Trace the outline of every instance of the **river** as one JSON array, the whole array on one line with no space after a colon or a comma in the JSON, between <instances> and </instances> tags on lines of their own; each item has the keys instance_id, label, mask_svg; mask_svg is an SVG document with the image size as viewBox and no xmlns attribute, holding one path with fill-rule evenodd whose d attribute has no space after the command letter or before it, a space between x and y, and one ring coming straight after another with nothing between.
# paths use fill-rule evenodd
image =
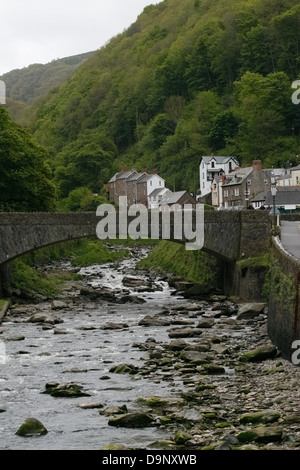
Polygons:
<instances>
[{"instance_id":1,"label":"river","mask_svg":"<svg viewBox=\"0 0 300 470\"><path fill-rule=\"evenodd\" d=\"M73 296L76 302L69 301L69 306L54 313L64 322L54 326L65 329L68 334L54 334L53 328L45 329L40 325L26 321L29 314L8 315L2 325L3 333L0 337L5 346L5 358L0 365L0 408L7 411L0 413L0 440L2 449L97 450L111 442L124 444L128 446L145 445L166 433L155 428L125 430L107 426L108 417L99 414L99 409L81 409L76 405L91 402L101 402L105 407L126 405L132 410L136 398L147 395L169 395L171 391L168 382L155 383L147 378L138 378L127 375L112 374L108 371L114 364L125 363L139 365L142 354L140 350L132 347L132 343L144 343L149 336L154 336L159 341L167 341L166 328L154 327L150 330L138 325L140 319L147 313L156 314L167 304L176 302L167 283L157 278L156 285L160 288L153 292L138 293L148 302L144 304L114 304L89 301L83 297L78 302L78 290L73 290L63 295L69 299ZM117 264L98 265L80 269L86 284L95 288L99 286L123 290L122 278L132 271L133 276L138 276L133 270L138 258L133 257ZM78 382L91 397L65 398L55 398L43 393L46 384L53 381L61 383ZM46 435L33 439L18 437L15 433L24 420L29 417L39 419L49 431ZM105 330L100 327L111 321L118 323L126 322L128 327L121 330ZM50 311L51 301L35 305L34 309L43 312ZM17 336L25 336L23 341L10 341ZM71 266L66 262L63 267L68 270ZM140 256L145 256L148 250L144 250ZM133 295L137 292L126 287Z\"/></svg>"},{"instance_id":2,"label":"river","mask_svg":"<svg viewBox=\"0 0 300 470\"><path fill-rule=\"evenodd\" d=\"M222 448L283 449L300 448L300 396L299 391L300 369L282 358L267 336L267 307L263 305L238 305L232 300L219 295L197 301L185 299L172 289L164 278L134 269L137 261L148 254L147 247L132 251L132 257L116 263L81 268L83 279L77 282L67 282L62 292L55 300L42 299L37 303L20 305L10 310L0 327L0 434L1 450L101 450L111 443L135 449L160 449L158 441L163 441L167 448L178 449L174 439L178 430L189 433L183 446L189 449ZM116 408L123 413L139 412L144 409L153 417L150 427L112 427L110 420L117 419ZM60 398L43 393L48 382L80 384L88 396ZM42 422L48 432L41 437L25 438L15 434L26 418L35 418ZM136 367L134 375L114 373L111 368L125 363ZM128 287L124 280L126 276L137 278L151 287ZM250 361L247 352L259 349L260 358ZM115 298L94 297L89 293L111 293ZM141 402L138 398L160 397L160 404L154 401ZM145 326L145 319L149 316L156 321L150 326ZM59 268L72 269L71 264L65 261ZM131 301L124 303L118 302L129 294ZM49 265L46 270L57 269L57 265ZM86 404L93 404L92 408L82 408ZM58 323L48 324L56 317Z\"/></svg>"}]
</instances>

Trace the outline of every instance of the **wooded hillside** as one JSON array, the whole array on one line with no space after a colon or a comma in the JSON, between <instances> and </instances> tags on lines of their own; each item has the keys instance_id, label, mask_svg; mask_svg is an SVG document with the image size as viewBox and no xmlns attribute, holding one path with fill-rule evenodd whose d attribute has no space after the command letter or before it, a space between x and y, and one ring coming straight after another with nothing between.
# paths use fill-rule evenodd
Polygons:
<instances>
[{"instance_id":1,"label":"wooded hillside","mask_svg":"<svg viewBox=\"0 0 300 470\"><path fill-rule=\"evenodd\" d=\"M72 190L82 187L98 193L111 176L123 166L152 169L157 168L171 190L189 189L194 193L199 187L198 165L202 155L235 155L246 165L254 159L262 159L264 167L296 164L299 151L300 109L291 102L292 82L300 76L300 3L296 0L165 0L158 4L146 7L135 23L108 43L77 69L68 81L37 105L33 105L28 125L36 138L49 152L54 177L64 199Z\"/></svg>"}]
</instances>

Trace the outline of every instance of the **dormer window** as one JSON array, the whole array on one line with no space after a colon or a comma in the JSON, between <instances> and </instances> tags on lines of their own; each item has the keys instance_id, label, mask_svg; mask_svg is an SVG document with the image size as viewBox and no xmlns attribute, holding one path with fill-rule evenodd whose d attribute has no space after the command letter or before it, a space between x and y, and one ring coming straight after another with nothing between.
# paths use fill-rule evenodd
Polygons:
<instances>
[{"instance_id":1,"label":"dormer window","mask_svg":"<svg viewBox=\"0 0 300 470\"><path fill-rule=\"evenodd\" d=\"M211 163L211 168L215 168L215 163L213 160Z\"/></svg>"}]
</instances>

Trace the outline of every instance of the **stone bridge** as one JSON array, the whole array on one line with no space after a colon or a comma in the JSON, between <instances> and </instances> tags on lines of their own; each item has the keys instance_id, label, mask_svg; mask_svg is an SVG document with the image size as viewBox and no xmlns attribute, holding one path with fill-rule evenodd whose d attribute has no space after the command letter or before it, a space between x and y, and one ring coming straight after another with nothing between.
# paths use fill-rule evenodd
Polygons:
<instances>
[{"instance_id":1,"label":"stone bridge","mask_svg":"<svg viewBox=\"0 0 300 470\"><path fill-rule=\"evenodd\" d=\"M205 211L204 220L204 241L202 250L220 259L224 264L224 288L227 293L239 296L242 301L259 301L262 286L269 278L269 301L268 332L271 339L280 349L284 357L291 360L294 342L298 340L296 352L299 351L297 358L300 364L300 260L293 257L283 248L280 242L280 237L272 237L271 217L267 211ZM96 237L96 228L102 218L93 213L0 213L0 290L5 271L11 260L31 251L60 242L82 238ZM257 257L263 253L270 253L270 265L240 270L239 265L242 260ZM171 229L170 240L179 243L186 243L186 238L174 239L174 221L171 215ZM151 233L151 220L149 212L148 221L149 233ZM161 225L158 238L162 237ZM128 216L128 223L134 219Z\"/></svg>"},{"instance_id":2,"label":"stone bridge","mask_svg":"<svg viewBox=\"0 0 300 470\"><path fill-rule=\"evenodd\" d=\"M96 236L96 230L98 223L105 217L100 217L93 213L0 213L0 265L4 264L21 255L43 247L65 241ZM251 257L268 250L271 232L270 217L264 211L205 211L204 220L204 239L203 250L220 259L229 262L235 262L237 259ZM170 240L180 243L187 243L187 239L184 235L184 231L181 239L174 239L174 216L171 212L171 221ZM151 216L150 211L148 216L149 234L151 234ZM193 226L195 230L195 213L193 213ZM163 237L160 225L159 239ZM135 218L128 217L128 224Z\"/></svg>"}]
</instances>

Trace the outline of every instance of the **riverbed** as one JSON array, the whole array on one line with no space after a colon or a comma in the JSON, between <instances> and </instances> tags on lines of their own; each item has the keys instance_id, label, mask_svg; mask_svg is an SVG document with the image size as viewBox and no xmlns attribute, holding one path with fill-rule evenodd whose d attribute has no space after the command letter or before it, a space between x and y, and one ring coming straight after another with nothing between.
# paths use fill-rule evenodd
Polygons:
<instances>
[{"instance_id":1,"label":"riverbed","mask_svg":"<svg viewBox=\"0 0 300 470\"><path fill-rule=\"evenodd\" d=\"M136 262L149 253L146 247L132 253L131 258L115 263L81 268L82 281L66 283L62 292L56 299L46 299L12 308L1 325L0 378L0 441L2 450L98 450L112 444L130 449L159 448L201 449L211 446L225 448L247 445L253 448L296 448L300 442L299 388L299 368L280 358L280 352L257 362L241 362L241 354L258 346L271 345L266 329L267 309L252 317L237 319L239 305L221 295L215 295L203 300L187 299L168 284L166 278L135 270ZM257 424L240 418L250 413L262 413L261 423L273 431L273 437L252 441L238 441L237 436ZM154 417L151 425L137 428L112 425L112 420L124 413L143 412ZM76 383L81 385L84 395L79 397L55 397L45 393L46 384L55 383L59 384ZM15 434L26 418L35 418L42 422L48 431L45 435L33 438L24 438ZM136 368L133 373L113 373L113 367L121 364ZM174 435L179 432L185 433L185 437L175 444ZM138 281L136 285L124 284L124 277ZM59 268L72 269L71 263L65 262ZM154 397L162 401L154 405Z\"/></svg>"}]
</instances>

